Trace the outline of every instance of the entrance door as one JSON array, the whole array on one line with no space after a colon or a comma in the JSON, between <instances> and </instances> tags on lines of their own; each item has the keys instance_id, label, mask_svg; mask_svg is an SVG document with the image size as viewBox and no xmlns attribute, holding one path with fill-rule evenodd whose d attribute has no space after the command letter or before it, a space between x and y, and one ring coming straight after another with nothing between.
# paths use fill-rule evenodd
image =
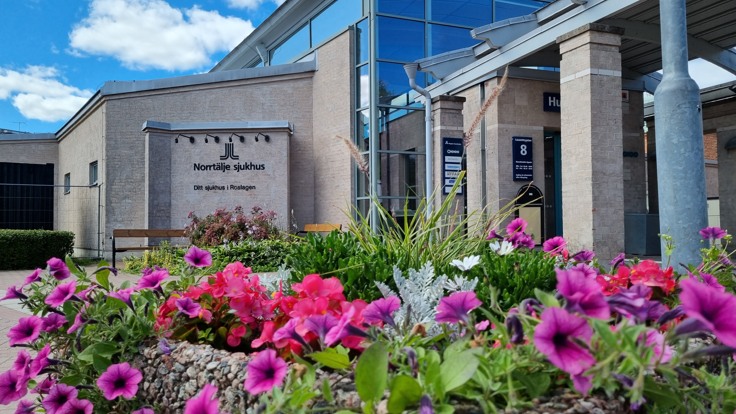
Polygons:
<instances>
[{"instance_id":1,"label":"entrance door","mask_svg":"<svg viewBox=\"0 0 736 414\"><path fill-rule=\"evenodd\" d=\"M553 237L562 235L562 216L561 173L561 137L559 131L545 131L544 150L545 200L544 198L545 230L545 240Z\"/></svg>"}]
</instances>

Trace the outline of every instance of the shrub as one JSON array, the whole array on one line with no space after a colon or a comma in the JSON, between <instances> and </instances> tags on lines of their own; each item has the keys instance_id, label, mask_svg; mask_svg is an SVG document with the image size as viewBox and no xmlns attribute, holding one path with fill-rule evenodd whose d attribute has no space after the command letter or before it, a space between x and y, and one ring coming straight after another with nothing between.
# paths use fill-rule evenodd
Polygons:
<instances>
[{"instance_id":1,"label":"shrub","mask_svg":"<svg viewBox=\"0 0 736 414\"><path fill-rule=\"evenodd\" d=\"M254 272L270 272L277 271L280 266L284 264L289 253L294 245L300 243L279 239L269 239L260 241L250 240L245 240L238 243L228 243L211 249L214 269L223 269L227 264L235 262L247 263Z\"/></svg>"},{"instance_id":2,"label":"shrub","mask_svg":"<svg viewBox=\"0 0 736 414\"><path fill-rule=\"evenodd\" d=\"M142 272L145 268L152 268L156 267L168 269L177 269L184 265L183 256L185 252L181 249L173 246L167 241L162 241L159 246L151 250L146 251L139 257L135 256L123 257L124 268L125 272L134 274Z\"/></svg>"},{"instance_id":3,"label":"shrub","mask_svg":"<svg viewBox=\"0 0 736 414\"><path fill-rule=\"evenodd\" d=\"M276 212L269 210L265 210L257 206L253 207L250 214L245 214L241 206L237 206L232 212L225 209L217 209L214 213L201 218L190 212L191 223L185 228L186 236L190 238L192 244L200 246L216 246L230 242L237 242L245 240L261 240L278 238L281 233L274 223L276 219Z\"/></svg>"},{"instance_id":4,"label":"shrub","mask_svg":"<svg viewBox=\"0 0 736 414\"><path fill-rule=\"evenodd\" d=\"M64 257L73 253L74 239L74 233L66 231L28 230L12 230L2 229L0 233L0 250L4 254L0 264L0 270L30 269L45 266L46 261L53 257Z\"/></svg>"}]
</instances>

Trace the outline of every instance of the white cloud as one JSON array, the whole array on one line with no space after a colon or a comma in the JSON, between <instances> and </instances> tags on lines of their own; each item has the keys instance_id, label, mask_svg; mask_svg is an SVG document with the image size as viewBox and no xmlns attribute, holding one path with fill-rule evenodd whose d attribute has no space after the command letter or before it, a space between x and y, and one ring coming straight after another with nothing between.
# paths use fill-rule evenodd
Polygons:
<instances>
[{"instance_id":1,"label":"white cloud","mask_svg":"<svg viewBox=\"0 0 736 414\"><path fill-rule=\"evenodd\" d=\"M736 81L736 75L733 74L711 63L702 59L695 59L689 62L689 71L691 76L696 82L701 89L704 88L728 82Z\"/></svg>"},{"instance_id":2,"label":"white cloud","mask_svg":"<svg viewBox=\"0 0 736 414\"><path fill-rule=\"evenodd\" d=\"M227 0L228 5L233 8L245 9L254 10L261 6L260 5L269 0ZM287 0L270 0L279 6L280 6Z\"/></svg>"},{"instance_id":3,"label":"white cloud","mask_svg":"<svg viewBox=\"0 0 736 414\"><path fill-rule=\"evenodd\" d=\"M78 53L113 57L129 68L142 70L151 69L162 69L172 71L199 69L212 64L211 55L217 52L230 50L242 41L254 28L251 22L234 17L221 16L218 12L203 10L197 7L186 9L175 9L164 0L92 0L89 16L75 26L69 36L72 53Z\"/></svg>"},{"instance_id":4,"label":"white cloud","mask_svg":"<svg viewBox=\"0 0 736 414\"><path fill-rule=\"evenodd\" d=\"M0 68L0 100L10 99L14 107L26 118L50 122L55 122L68 119L92 96L93 92L89 90L83 90L67 85L60 80L60 74L55 68L44 66L28 66L25 70L19 71L4 68Z\"/></svg>"}]
</instances>

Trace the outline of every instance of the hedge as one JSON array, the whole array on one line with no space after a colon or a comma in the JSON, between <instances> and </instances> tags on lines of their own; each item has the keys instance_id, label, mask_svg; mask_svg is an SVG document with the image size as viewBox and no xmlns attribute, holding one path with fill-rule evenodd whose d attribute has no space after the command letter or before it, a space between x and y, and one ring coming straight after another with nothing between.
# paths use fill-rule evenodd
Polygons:
<instances>
[{"instance_id":1,"label":"hedge","mask_svg":"<svg viewBox=\"0 0 736 414\"><path fill-rule=\"evenodd\" d=\"M0 251L2 255L0 262L0 270L11 270L30 269L46 266L46 261L53 257L63 258L73 253L74 239L74 233L66 231L28 230L20 230L0 229Z\"/></svg>"}]
</instances>

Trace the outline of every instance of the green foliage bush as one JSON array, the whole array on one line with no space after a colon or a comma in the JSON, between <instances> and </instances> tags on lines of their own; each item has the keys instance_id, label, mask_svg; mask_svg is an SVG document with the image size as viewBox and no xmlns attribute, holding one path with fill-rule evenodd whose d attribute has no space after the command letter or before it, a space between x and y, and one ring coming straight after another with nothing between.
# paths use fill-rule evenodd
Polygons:
<instances>
[{"instance_id":1,"label":"green foliage bush","mask_svg":"<svg viewBox=\"0 0 736 414\"><path fill-rule=\"evenodd\" d=\"M253 272L270 272L277 271L279 267L285 263L292 246L300 243L278 239L269 239L257 241L251 240L246 240L239 243L230 243L212 248L210 251L213 259L213 263L212 267L219 270L223 269L227 264L238 261L251 268Z\"/></svg>"},{"instance_id":2,"label":"green foliage bush","mask_svg":"<svg viewBox=\"0 0 736 414\"><path fill-rule=\"evenodd\" d=\"M2 252L2 260L0 260L0 270L9 270L30 269L38 267L45 267L46 261L53 257L64 257L73 253L74 239L74 233L66 231L28 230L20 230L0 229L0 252Z\"/></svg>"},{"instance_id":3,"label":"green foliage bush","mask_svg":"<svg viewBox=\"0 0 736 414\"><path fill-rule=\"evenodd\" d=\"M281 231L275 226L276 212L269 210L265 210L255 205L247 215L241 206L237 206L232 212L225 209L217 209L214 213L201 218L197 216L192 212L189 216L192 221L185 229L186 236L190 238L192 244L202 247L206 246L211 247L233 242L239 242L245 240L263 240L281 237Z\"/></svg>"},{"instance_id":4,"label":"green foliage bush","mask_svg":"<svg viewBox=\"0 0 736 414\"><path fill-rule=\"evenodd\" d=\"M480 264L469 272L470 276L478 277L479 282L476 291L478 298L485 303L489 303L491 296L491 287L495 288L498 295L497 300L501 309L507 310L517 305L523 300L534 296L536 289L547 291L553 291L556 285L555 258L541 251L522 249L517 249L506 255L500 255L490 249L486 249L481 256Z\"/></svg>"},{"instance_id":5,"label":"green foliage bush","mask_svg":"<svg viewBox=\"0 0 736 414\"><path fill-rule=\"evenodd\" d=\"M173 272L185 264L183 258L185 251L172 245L167 241L162 241L158 247L151 250L144 251L141 256L129 256L123 258L124 270L128 273L139 274L144 268L153 268L156 266L167 269L171 272Z\"/></svg>"}]
</instances>

